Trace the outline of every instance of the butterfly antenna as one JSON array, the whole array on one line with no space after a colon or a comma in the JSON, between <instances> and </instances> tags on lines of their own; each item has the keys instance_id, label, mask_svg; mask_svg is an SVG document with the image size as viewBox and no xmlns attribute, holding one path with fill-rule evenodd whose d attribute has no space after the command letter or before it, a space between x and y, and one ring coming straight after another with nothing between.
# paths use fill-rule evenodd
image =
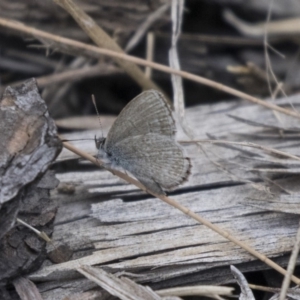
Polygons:
<instances>
[{"instance_id":1,"label":"butterfly antenna","mask_svg":"<svg viewBox=\"0 0 300 300\"><path fill-rule=\"evenodd\" d=\"M92 93L91 98L92 96L92 101L96 111L98 118L101 131L102 135L102 139L103 137L103 129L99 113L97 107L95 99L95 97Z\"/></svg>"}]
</instances>

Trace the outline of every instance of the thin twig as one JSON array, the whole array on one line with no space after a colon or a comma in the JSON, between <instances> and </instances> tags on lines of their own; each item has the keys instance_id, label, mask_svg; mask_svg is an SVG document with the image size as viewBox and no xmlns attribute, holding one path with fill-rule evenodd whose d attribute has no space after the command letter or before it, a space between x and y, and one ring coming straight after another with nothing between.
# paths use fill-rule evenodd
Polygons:
<instances>
[{"instance_id":1,"label":"thin twig","mask_svg":"<svg viewBox=\"0 0 300 300\"><path fill-rule=\"evenodd\" d=\"M74 153L90 161L96 165L104 167L115 175L128 182L134 185L152 195L156 197L177 209L202 224L239 246L251 254L255 257L268 265L272 268L276 270L280 273L284 275L286 274L286 270L281 267L277 264L265 256L238 239L231 235L227 232L203 218L179 203L165 195L159 195L147 190L140 182L125 174L117 170L112 169L103 164L99 159L92 156L87 153L80 150L75 147L67 142L63 142L63 146ZM300 279L295 276L290 277L296 284L300 285Z\"/></svg>"},{"instance_id":2,"label":"thin twig","mask_svg":"<svg viewBox=\"0 0 300 300\"><path fill-rule=\"evenodd\" d=\"M166 3L161 6L147 17L146 19L138 28L127 44L125 48L125 52L129 52L130 51L135 47L145 34L147 31L152 25L154 23L161 18L164 13L169 9L170 5L170 3Z\"/></svg>"},{"instance_id":3,"label":"thin twig","mask_svg":"<svg viewBox=\"0 0 300 300\"><path fill-rule=\"evenodd\" d=\"M105 55L130 61L143 66L148 66L152 68L166 73L178 75L195 82L206 85L213 88L260 105L265 107L300 119L300 113L286 109L262 100L214 81L180 70L176 70L164 65L152 62L149 62L143 59L105 49L98 48L98 47L86 44L73 40L54 35L13 21L2 18L0 18L0 25L35 37L49 43L49 47L62 49L70 53L72 49L77 54L79 50L82 55L86 55L98 58L102 55Z\"/></svg>"},{"instance_id":4,"label":"thin twig","mask_svg":"<svg viewBox=\"0 0 300 300\"><path fill-rule=\"evenodd\" d=\"M234 288L230 287L222 286L200 285L196 286L186 286L171 288L158 290L154 291L159 295L163 297L172 296L176 295L177 297L190 296L199 296L214 297L215 295L232 296L232 292L234 291Z\"/></svg>"}]
</instances>

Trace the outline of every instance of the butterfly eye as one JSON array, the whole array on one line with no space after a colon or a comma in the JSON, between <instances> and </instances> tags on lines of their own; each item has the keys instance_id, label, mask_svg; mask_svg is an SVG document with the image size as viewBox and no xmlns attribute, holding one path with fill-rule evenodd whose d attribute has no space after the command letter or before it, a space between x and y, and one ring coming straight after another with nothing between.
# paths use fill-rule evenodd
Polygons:
<instances>
[{"instance_id":1,"label":"butterfly eye","mask_svg":"<svg viewBox=\"0 0 300 300\"><path fill-rule=\"evenodd\" d=\"M94 137L96 148L99 149L103 148L103 146L105 142L105 138L97 138L96 136Z\"/></svg>"}]
</instances>

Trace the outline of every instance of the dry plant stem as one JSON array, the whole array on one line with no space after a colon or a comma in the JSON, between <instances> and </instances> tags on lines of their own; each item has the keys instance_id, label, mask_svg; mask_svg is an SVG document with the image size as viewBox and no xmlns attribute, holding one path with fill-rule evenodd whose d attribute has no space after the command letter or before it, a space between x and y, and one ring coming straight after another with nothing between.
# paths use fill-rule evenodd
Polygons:
<instances>
[{"instance_id":1,"label":"dry plant stem","mask_svg":"<svg viewBox=\"0 0 300 300\"><path fill-rule=\"evenodd\" d=\"M109 49L116 52L124 53L121 47L100 27L95 23L93 19L89 16L79 7L71 0L52 0L57 4L64 8L74 19L79 25L94 42L98 47ZM145 76L141 69L133 62L128 61L115 57L115 60L118 65L145 90L150 89L154 89L161 90L153 81Z\"/></svg>"},{"instance_id":2,"label":"dry plant stem","mask_svg":"<svg viewBox=\"0 0 300 300\"><path fill-rule=\"evenodd\" d=\"M146 190L144 186L141 183L127 175L119 171L104 167L109 171L126 181L132 184L174 207L181 211L195 220L201 223L219 234L230 241L244 249L255 257L268 265L272 268L276 270L280 273L284 275L286 274L286 270L281 267L267 257L236 238L232 236L227 232L198 215L184 206L180 204L174 200L168 197L163 195L159 195ZM67 142L63 142L63 146L67 149L99 166L103 166L100 161L87 153L83 152ZM290 277L296 284L300 285L300 280L295 276Z\"/></svg>"},{"instance_id":3,"label":"dry plant stem","mask_svg":"<svg viewBox=\"0 0 300 300\"><path fill-rule=\"evenodd\" d=\"M202 77L183 71L173 69L167 66L152 62L149 62L143 59L105 49L101 49L97 47L54 35L13 21L2 18L0 18L0 25L34 37L48 43L53 48L63 50L69 53L71 52L76 53L80 52L81 55L86 55L92 57L98 58L102 55L105 55L129 61L144 66L148 66L152 68L166 73L178 75L189 80L220 90L224 92L260 105L272 110L274 110L300 119L300 113L286 109L262 100L247 94L211 80Z\"/></svg>"},{"instance_id":4,"label":"dry plant stem","mask_svg":"<svg viewBox=\"0 0 300 300\"><path fill-rule=\"evenodd\" d=\"M46 241L47 242L51 242L51 240L45 232L41 231L38 230L22 220L18 218L17 217L17 222L28 228L38 235L40 237Z\"/></svg>"},{"instance_id":5,"label":"dry plant stem","mask_svg":"<svg viewBox=\"0 0 300 300\"><path fill-rule=\"evenodd\" d=\"M138 43L140 41L151 26L154 23L167 11L170 6L170 3L166 3L161 6L155 11L149 15L146 19L138 28L130 40L125 48L125 52L128 52L132 50Z\"/></svg>"},{"instance_id":6,"label":"dry plant stem","mask_svg":"<svg viewBox=\"0 0 300 300\"><path fill-rule=\"evenodd\" d=\"M267 152L278 155L293 159L300 161L300 157L281 151L271 148L260 145L254 143L246 142L237 142L222 140L192 140L190 141L180 141L180 143L187 144L196 143L200 143L219 144L225 144L243 146L253 148L260 149Z\"/></svg>"},{"instance_id":7,"label":"dry plant stem","mask_svg":"<svg viewBox=\"0 0 300 300\"><path fill-rule=\"evenodd\" d=\"M285 274L284 280L282 284L279 300L283 300L286 299L287 290L288 290L290 284L290 280L294 270L299 252L300 248L300 225L299 223L298 233L297 231L296 239L290 259L288 266L286 276Z\"/></svg>"}]
</instances>

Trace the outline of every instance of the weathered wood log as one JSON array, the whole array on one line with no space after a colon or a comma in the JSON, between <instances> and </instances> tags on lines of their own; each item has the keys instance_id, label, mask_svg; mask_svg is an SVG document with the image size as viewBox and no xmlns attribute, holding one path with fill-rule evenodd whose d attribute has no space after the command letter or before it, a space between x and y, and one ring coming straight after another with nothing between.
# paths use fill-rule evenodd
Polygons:
<instances>
[{"instance_id":1,"label":"weathered wood log","mask_svg":"<svg viewBox=\"0 0 300 300\"><path fill-rule=\"evenodd\" d=\"M101 266L112 272L125 271L139 275L134 280L159 288L195 283L218 284L232 281L229 265L234 264L243 272L266 269L266 265L258 261L245 251L157 199L153 199L104 170L92 168L87 170L88 165L84 162L76 160L73 154L64 149L57 164L66 163L73 164L74 171L61 170L57 175L62 187L51 195L59 205L53 236L53 244L48 246L48 252L61 245L66 245L74 251L72 260L58 264L47 264L35 273L31 274L30 279L34 281L48 281L37 285L45 299L55 299L64 284L64 295L71 295L79 282L83 283L81 293L87 291L95 287L90 285L84 286L88 279L81 279L76 268L82 265L94 265ZM201 148L196 145L185 145L187 153L192 158L193 170L191 179L180 188L170 194L177 201L228 231L233 235L284 266L292 248L299 221L299 160L280 155L259 149L236 145L214 145L202 143ZM196 134L196 139L206 139L208 135L219 139L238 142L245 141L280 150L296 156L299 152L299 142L293 138L299 135L299 121L256 106L237 101L195 107L187 110L186 118ZM93 138L94 134L102 134L97 130L66 135L69 138ZM288 105L291 101L296 108L300 105L299 95L288 99L281 99L276 102L281 105ZM93 141L75 142L87 151L96 154ZM73 194L64 193L63 183L73 186ZM185 137L179 132L179 140ZM108 129L105 125L104 136ZM51 287L51 291L45 291Z\"/></svg>"}]
</instances>

